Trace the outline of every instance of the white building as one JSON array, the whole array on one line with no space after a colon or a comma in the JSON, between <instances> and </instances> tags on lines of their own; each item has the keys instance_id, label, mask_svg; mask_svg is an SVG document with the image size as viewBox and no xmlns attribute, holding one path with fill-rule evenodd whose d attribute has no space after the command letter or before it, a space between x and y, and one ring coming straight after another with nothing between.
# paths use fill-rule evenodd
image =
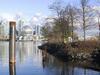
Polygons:
<instances>
[{"instance_id":1,"label":"white building","mask_svg":"<svg viewBox=\"0 0 100 75\"><path fill-rule=\"evenodd\" d=\"M31 26L27 25L26 25L22 27L19 38L17 39L22 40L33 40L33 28Z\"/></svg>"}]
</instances>

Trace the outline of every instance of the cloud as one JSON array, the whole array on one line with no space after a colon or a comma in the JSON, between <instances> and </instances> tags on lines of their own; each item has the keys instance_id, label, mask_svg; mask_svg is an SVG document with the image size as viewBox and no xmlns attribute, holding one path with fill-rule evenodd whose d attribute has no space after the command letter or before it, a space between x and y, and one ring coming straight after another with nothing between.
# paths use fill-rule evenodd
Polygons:
<instances>
[{"instance_id":1,"label":"cloud","mask_svg":"<svg viewBox=\"0 0 100 75\"><path fill-rule=\"evenodd\" d=\"M43 13L37 12L37 13L33 15L28 15L27 13L27 15L21 12L18 12L14 14L8 13L0 13L1 20L2 19L4 19L6 21L14 21L18 22L20 19L23 20L25 25L28 24L41 25L42 25L45 20L46 17L47 19L47 15L41 14Z\"/></svg>"},{"instance_id":2,"label":"cloud","mask_svg":"<svg viewBox=\"0 0 100 75\"><path fill-rule=\"evenodd\" d=\"M100 11L100 6L94 6L93 9L97 11Z\"/></svg>"},{"instance_id":3,"label":"cloud","mask_svg":"<svg viewBox=\"0 0 100 75\"><path fill-rule=\"evenodd\" d=\"M31 19L35 22L38 22L39 18L38 20L38 17L33 17L33 19Z\"/></svg>"},{"instance_id":4,"label":"cloud","mask_svg":"<svg viewBox=\"0 0 100 75\"><path fill-rule=\"evenodd\" d=\"M5 13L0 13L0 17L8 21L15 21L14 16L13 14Z\"/></svg>"},{"instance_id":5,"label":"cloud","mask_svg":"<svg viewBox=\"0 0 100 75\"><path fill-rule=\"evenodd\" d=\"M47 19L47 16L42 14L43 13L38 12L40 13L36 13L35 16L34 14L31 20L34 24L41 25L44 21L46 17Z\"/></svg>"}]
</instances>

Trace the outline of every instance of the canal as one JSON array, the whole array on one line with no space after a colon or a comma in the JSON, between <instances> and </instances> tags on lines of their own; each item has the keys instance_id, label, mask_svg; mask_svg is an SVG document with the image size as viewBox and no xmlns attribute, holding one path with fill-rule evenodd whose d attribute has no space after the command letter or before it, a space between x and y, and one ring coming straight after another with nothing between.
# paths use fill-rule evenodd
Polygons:
<instances>
[{"instance_id":1,"label":"canal","mask_svg":"<svg viewBox=\"0 0 100 75\"><path fill-rule=\"evenodd\" d=\"M9 42L5 42L1 41L0 44L0 75L100 75L100 70L94 69L95 68L90 68L82 66L78 66L78 63L82 64L80 63L82 62L74 62L72 61L68 62L64 62L59 60L51 55L47 54L48 55L44 58L43 52L36 47L42 43L38 42L16 42L16 63L14 65L12 64L9 65ZM85 62L85 65L89 65L90 64ZM93 66L92 64L91 66Z\"/></svg>"}]
</instances>

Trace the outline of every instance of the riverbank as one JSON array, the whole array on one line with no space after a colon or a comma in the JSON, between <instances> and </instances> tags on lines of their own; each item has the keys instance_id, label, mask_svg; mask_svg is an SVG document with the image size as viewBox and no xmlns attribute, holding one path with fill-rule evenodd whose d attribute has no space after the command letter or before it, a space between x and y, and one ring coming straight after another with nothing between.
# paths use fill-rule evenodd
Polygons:
<instances>
[{"instance_id":1,"label":"riverbank","mask_svg":"<svg viewBox=\"0 0 100 75\"><path fill-rule=\"evenodd\" d=\"M85 43L82 41L77 41L79 42L68 43L66 44L62 43L64 44L59 43L61 44L55 43L46 43L38 47L38 48L47 52L55 56L64 60L74 59L75 61L75 59L78 60L76 59L81 60L96 60L100 61L99 57L100 59L100 51L99 42L95 41L86 41Z\"/></svg>"},{"instance_id":2,"label":"riverbank","mask_svg":"<svg viewBox=\"0 0 100 75\"><path fill-rule=\"evenodd\" d=\"M68 55L66 50L63 49L65 49L65 45L61 44L57 44L53 43L52 44L48 43L46 43L40 46L38 46L38 48L50 54L51 54L56 57L64 61L67 61L69 56Z\"/></svg>"}]
</instances>

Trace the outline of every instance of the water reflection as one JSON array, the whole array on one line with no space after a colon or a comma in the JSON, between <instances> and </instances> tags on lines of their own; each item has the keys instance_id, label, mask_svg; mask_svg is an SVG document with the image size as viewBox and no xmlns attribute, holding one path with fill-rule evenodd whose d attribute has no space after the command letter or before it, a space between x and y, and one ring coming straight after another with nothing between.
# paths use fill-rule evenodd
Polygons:
<instances>
[{"instance_id":1,"label":"water reflection","mask_svg":"<svg viewBox=\"0 0 100 75\"><path fill-rule=\"evenodd\" d=\"M50 69L48 70L53 72L51 73L54 75L100 75L100 67L98 66L99 67L99 71L93 70L93 69L97 67L94 67L95 65L88 62L86 62L80 61L82 62L75 61L63 62L58 60L54 57L50 55L45 53L46 52L42 52L42 61L43 67L45 70ZM48 71L47 74L48 75L50 75ZM92 67L89 67L90 66Z\"/></svg>"},{"instance_id":2,"label":"water reflection","mask_svg":"<svg viewBox=\"0 0 100 75\"><path fill-rule=\"evenodd\" d=\"M9 63L9 75L16 75L16 67L15 63Z\"/></svg>"},{"instance_id":3,"label":"water reflection","mask_svg":"<svg viewBox=\"0 0 100 75\"><path fill-rule=\"evenodd\" d=\"M32 51L33 47L33 43L31 42L17 42L17 53L19 57L19 62L22 63L23 63L30 54L31 56L33 52Z\"/></svg>"},{"instance_id":4,"label":"water reflection","mask_svg":"<svg viewBox=\"0 0 100 75\"><path fill-rule=\"evenodd\" d=\"M41 43L39 42L17 42L16 45L16 64L9 64L9 43L7 42L0 42L0 75L100 75L100 69L98 68L100 68L96 63L96 65L89 62L85 62L81 61L83 62L75 61L63 62L59 60L45 52L40 50L38 50L37 46Z\"/></svg>"},{"instance_id":5,"label":"water reflection","mask_svg":"<svg viewBox=\"0 0 100 75\"><path fill-rule=\"evenodd\" d=\"M8 63L9 57L8 59L9 55L8 53L9 47L9 43L7 42L0 42L0 63L3 63L1 64L6 65Z\"/></svg>"}]
</instances>

